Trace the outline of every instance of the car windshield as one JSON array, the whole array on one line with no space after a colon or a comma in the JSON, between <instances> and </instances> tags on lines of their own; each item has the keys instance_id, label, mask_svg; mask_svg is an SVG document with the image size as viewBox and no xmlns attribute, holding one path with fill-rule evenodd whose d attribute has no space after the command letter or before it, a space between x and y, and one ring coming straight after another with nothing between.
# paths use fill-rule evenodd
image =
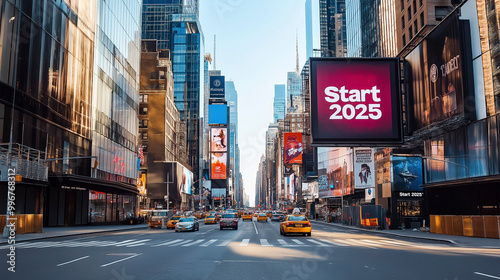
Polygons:
<instances>
[{"instance_id":1,"label":"car windshield","mask_svg":"<svg viewBox=\"0 0 500 280\"><path fill-rule=\"evenodd\" d=\"M223 218L236 218L236 215L234 214L225 214L224 213Z\"/></svg>"},{"instance_id":2,"label":"car windshield","mask_svg":"<svg viewBox=\"0 0 500 280\"><path fill-rule=\"evenodd\" d=\"M266 214L264 213L260 213L259 216L266 216Z\"/></svg>"},{"instance_id":3,"label":"car windshield","mask_svg":"<svg viewBox=\"0 0 500 280\"><path fill-rule=\"evenodd\" d=\"M304 216L289 216L288 219L288 221L307 221L307 218Z\"/></svg>"},{"instance_id":4,"label":"car windshield","mask_svg":"<svg viewBox=\"0 0 500 280\"><path fill-rule=\"evenodd\" d=\"M194 222L194 218L182 218L178 220L180 221L178 222Z\"/></svg>"},{"instance_id":5,"label":"car windshield","mask_svg":"<svg viewBox=\"0 0 500 280\"><path fill-rule=\"evenodd\" d=\"M208 216L206 217L208 218L216 218L212 215Z\"/></svg>"},{"instance_id":6,"label":"car windshield","mask_svg":"<svg viewBox=\"0 0 500 280\"><path fill-rule=\"evenodd\" d=\"M178 220L182 217L175 216L170 219L172 220Z\"/></svg>"}]
</instances>

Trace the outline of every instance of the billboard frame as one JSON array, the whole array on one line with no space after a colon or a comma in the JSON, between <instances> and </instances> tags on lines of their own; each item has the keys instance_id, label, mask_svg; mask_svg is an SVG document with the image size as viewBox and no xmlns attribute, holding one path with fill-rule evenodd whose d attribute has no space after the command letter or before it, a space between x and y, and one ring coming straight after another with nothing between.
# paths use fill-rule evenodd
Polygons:
<instances>
[{"instance_id":1,"label":"billboard frame","mask_svg":"<svg viewBox=\"0 0 500 280\"><path fill-rule=\"evenodd\" d=\"M401 78L401 65L400 58L395 57L389 58L310 58L310 83L311 115L310 113L311 129L311 135L312 137L311 146L318 147L350 146L351 147L370 147L375 146L379 147L386 146L398 146L402 144L404 135L403 130L402 106L401 87L402 83ZM318 104L318 92L317 69L318 63L330 62L335 63L359 63L368 62L371 64L378 61L389 64L390 71L389 75L391 92L391 107L392 131L395 136L389 137L379 137L367 136L363 139L344 138L331 136L327 137L321 137L318 135L321 128L319 127Z\"/></svg>"}]
</instances>

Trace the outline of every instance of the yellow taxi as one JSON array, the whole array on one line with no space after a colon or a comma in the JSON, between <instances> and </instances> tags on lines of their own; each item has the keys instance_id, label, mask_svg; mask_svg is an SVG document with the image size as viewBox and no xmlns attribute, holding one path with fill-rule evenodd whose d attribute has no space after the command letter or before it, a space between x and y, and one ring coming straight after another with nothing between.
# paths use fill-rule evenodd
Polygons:
<instances>
[{"instance_id":1,"label":"yellow taxi","mask_svg":"<svg viewBox=\"0 0 500 280\"><path fill-rule=\"evenodd\" d=\"M264 213L259 213L257 217L257 221L259 222L260 221L267 221L265 222L269 221L266 219L268 218L266 214Z\"/></svg>"},{"instance_id":2,"label":"yellow taxi","mask_svg":"<svg viewBox=\"0 0 500 280\"><path fill-rule=\"evenodd\" d=\"M266 211L266 216L270 218L272 217L272 212L270 211Z\"/></svg>"},{"instance_id":3,"label":"yellow taxi","mask_svg":"<svg viewBox=\"0 0 500 280\"><path fill-rule=\"evenodd\" d=\"M242 219L243 221L248 220L252 221L252 214L248 212L244 212L242 215Z\"/></svg>"},{"instance_id":4,"label":"yellow taxi","mask_svg":"<svg viewBox=\"0 0 500 280\"><path fill-rule=\"evenodd\" d=\"M170 218L170 219L167 223L167 229L175 229L175 226L180 218L184 218L186 216L176 215L175 215Z\"/></svg>"},{"instance_id":5,"label":"yellow taxi","mask_svg":"<svg viewBox=\"0 0 500 280\"><path fill-rule=\"evenodd\" d=\"M213 215L209 215L205 217L204 224L217 224L217 221L215 216Z\"/></svg>"},{"instance_id":6,"label":"yellow taxi","mask_svg":"<svg viewBox=\"0 0 500 280\"><path fill-rule=\"evenodd\" d=\"M311 224L305 215L295 214L291 215L287 215L285 219L280 225L280 234L282 235L286 235L290 233L298 233L303 234L307 236L311 236L311 233L312 229Z\"/></svg>"}]
</instances>

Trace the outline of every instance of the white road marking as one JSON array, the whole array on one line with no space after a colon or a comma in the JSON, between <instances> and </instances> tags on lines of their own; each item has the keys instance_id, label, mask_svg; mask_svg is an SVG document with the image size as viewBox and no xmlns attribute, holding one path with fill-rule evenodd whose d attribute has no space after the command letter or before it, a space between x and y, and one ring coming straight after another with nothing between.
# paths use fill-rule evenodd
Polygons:
<instances>
[{"instance_id":1,"label":"white road marking","mask_svg":"<svg viewBox=\"0 0 500 280\"><path fill-rule=\"evenodd\" d=\"M61 266L71 263L84 259L89 257L90 256L86 256L76 259L63 263L57 265L57 266Z\"/></svg>"},{"instance_id":2,"label":"white road marking","mask_svg":"<svg viewBox=\"0 0 500 280\"><path fill-rule=\"evenodd\" d=\"M257 229L254 221L252 219L252 222L254 226L256 233L257 234L258 234L258 230Z\"/></svg>"},{"instance_id":3,"label":"white road marking","mask_svg":"<svg viewBox=\"0 0 500 280\"><path fill-rule=\"evenodd\" d=\"M292 239L292 241L299 245L306 245L304 243L296 239Z\"/></svg>"},{"instance_id":4,"label":"white road marking","mask_svg":"<svg viewBox=\"0 0 500 280\"><path fill-rule=\"evenodd\" d=\"M202 247L207 247L213 243L217 241L217 239L213 239L199 246Z\"/></svg>"},{"instance_id":5,"label":"white road marking","mask_svg":"<svg viewBox=\"0 0 500 280\"><path fill-rule=\"evenodd\" d=\"M480 275L482 276L489 277L495 279L500 279L500 277L490 275L478 272L474 272L474 274Z\"/></svg>"},{"instance_id":6,"label":"white road marking","mask_svg":"<svg viewBox=\"0 0 500 280\"><path fill-rule=\"evenodd\" d=\"M227 240L223 242L220 244L216 246L220 247L223 246L227 246L231 241L232 240Z\"/></svg>"},{"instance_id":7,"label":"white road marking","mask_svg":"<svg viewBox=\"0 0 500 280\"><path fill-rule=\"evenodd\" d=\"M139 240L123 244L116 245L117 247L126 246L127 246L127 247L132 245L135 244L149 241L150 240L152 239L145 239L143 240Z\"/></svg>"},{"instance_id":8,"label":"white road marking","mask_svg":"<svg viewBox=\"0 0 500 280\"><path fill-rule=\"evenodd\" d=\"M332 245L328 244L325 244L313 239L307 239L309 242L314 243L320 246L321 247L328 247Z\"/></svg>"},{"instance_id":9,"label":"white road marking","mask_svg":"<svg viewBox=\"0 0 500 280\"><path fill-rule=\"evenodd\" d=\"M239 246L248 246L250 239L243 239L240 244Z\"/></svg>"},{"instance_id":10,"label":"white road marking","mask_svg":"<svg viewBox=\"0 0 500 280\"><path fill-rule=\"evenodd\" d=\"M123 261L130 259L137 256L142 255L142 252L141 254L137 254L123 259L112 262L107 264L101 265L101 267L109 266L109 265L117 263Z\"/></svg>"},{"instance_id":11,"label":"white road marking","mask_svg":"<svg viewBox=\"0 0 500 280\"><path fill-rule=\"evenodd\" d=\"M324 239L320 239L321 241L326 243L338 246L348 246L350 245L340 243L336 243L329 240Z\"/></svg>"},{"instance_id":12,"label":"white road marking","mask_svg":"<svg viewBox=\"0 0 500 280\"><path fill-rule=\"evenodd\" d=\"M203 235L214 230L215 230L215 228L213 229L208 230L205 232L201 234Z\"/></svg>"},{"instance_id":13,"label":"white road marking","mask_svg":"<svg viewBox=\"0 0 500 280\"><path fill-rule=\"evenodd\" d=\"M190 242L194 240L188 239L190 240L185 240L175 244L172 244L171 247L177 246L189 243Z\"/></svg>"},{"instance_id":14,"label":"white road marking","mask_svg":"<svg viewBox=\"0 0 500 280\"><path fill-rule=\"evenodd\" d=\"M198 240L194 242L182 245L184 247L190 246L201 243L205 240L203 239L199 239L201 240Z\"/></svg>"},{"instance_id":15,"label":"white road marking","mask_svg":"<svg viewBox=\"0 0 500 280\"><path fill-rule=\"evenodd\" d=\"M370 246L368 245L364 242L360 242L360 240L354 239L347 239L345 240L349 243L348 244L352 246L352 244L353 244L364 247L374 249L379 249L376 247Z\"/></svg>"},{"instance_id":16,"label":"white road marking","mask_svg":"<svg viewBox=\"0 0 500 280\"><path fill-rule=\"evenodd\" d=\"M168 245L178 242L182 241L182 239L177 239L175 240L174 240L166 242L151 246L152 247L156 247L161 246Z\"/></svg>"},{"instance_id":17,"label":"white road marking","mask_svg":"<svg viewBox=\"0 0 500 280\"><path fill-rule=\"evenodd\" d=\"M271 247L274 245L268 244L270 243L266 240L268 239L260 239L260 242L262 246L267 247Z\"/></svg>"},{"instance_id":18,"label":"white road marking","mask_svg":"<svg viewBox=\"0 0 500 280\"><path fill-rule=\"evenodd\" d=\"M277 240L281 245L285 246L289 246L289 244L285 241L282 239L277 239Z\"/></svg>"}]
</instances>

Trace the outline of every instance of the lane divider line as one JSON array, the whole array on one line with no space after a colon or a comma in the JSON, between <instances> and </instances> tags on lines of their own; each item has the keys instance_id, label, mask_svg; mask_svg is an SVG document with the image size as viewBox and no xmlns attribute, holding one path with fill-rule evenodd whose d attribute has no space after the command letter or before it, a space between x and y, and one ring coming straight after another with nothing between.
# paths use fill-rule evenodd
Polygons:
<instances>
[{"instance_id":1,"label":"lane divider line","mask_svg":"<svg viewBox=\"0 0 500 280\"><path fill-rule=\"evenodd\" d=\"M84 259L89 257L90 256L86 256L73 260L63 263L57 265L57 266L61 266L71 263Z\"/></svg>"}]
</instances>

